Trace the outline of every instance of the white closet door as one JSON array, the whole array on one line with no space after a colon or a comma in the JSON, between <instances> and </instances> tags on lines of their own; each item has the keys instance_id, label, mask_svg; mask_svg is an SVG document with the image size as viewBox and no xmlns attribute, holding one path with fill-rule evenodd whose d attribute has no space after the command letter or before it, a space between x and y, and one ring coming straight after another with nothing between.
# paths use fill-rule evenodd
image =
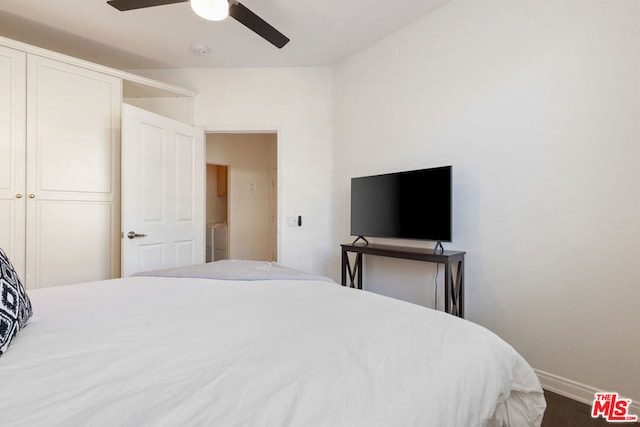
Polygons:
<instances>
[{"instance_id":1,"label":"white closet door","mask_svg":"<svg viewBox=\"0 0 640 427\"><path fill-rule=\"evenodd\" d=\"M25 89L26 53L0 46L0 246L9 256L21 279L25 278L25 149L24 143L25 133L25 103L26 93Z\"/></svg>"},{"instance_id":2,"label":"white closet door","mask_svg":"<svg viewBox=\"0 0 640 427\"><path fill-rule=\"evenodd\" d=\"M122 213L123 228L122 251L122 276L130 276L136 272L189 265L205 262L205 208L204 204L205 188L205 159L203 130L124 103L122 133Z\"/></svg>"},{"instance_id":3,"label":"white closet door","mask_svg":"<svg viewBox=\"0 0 640 427\"><path fill-rule=\"evenodd\" d=\"M27 189L26 194L27 242L26 281L28 287L42 287L119 277L120 212L119 205L120 114L122 94L122 84L119 78L30 54L27 65Z\"/></svg>"}]
</instances>

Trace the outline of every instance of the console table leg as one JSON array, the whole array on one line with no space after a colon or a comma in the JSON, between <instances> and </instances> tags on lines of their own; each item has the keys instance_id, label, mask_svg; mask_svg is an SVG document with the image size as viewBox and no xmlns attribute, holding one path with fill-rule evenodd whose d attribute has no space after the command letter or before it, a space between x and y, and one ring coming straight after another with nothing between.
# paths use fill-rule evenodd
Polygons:
<instances>
[{"instance_id":1,"label":"console table leg","mask_svg":"<svg viewBox=\"0 0 640 427\"><path fill-rule=\"evenodd\" d=\"M359 253L356 255L355 268L357 271L357 287L358 289L362 289L363 285L363 281L362 276L363 275L362 270L363 272L362 263L362 255L363 254Z\"/></svg>"},{"instance_id":2,"label":"console table leg","mask_svg":"<svg viewBox=\"0 0 640 427\"><path fill-rule=\"evenodd\" d=\"M458 298L458 311L457 315L462 318L464 318L464 261L462 260L458 262L456 283Z\"/></svg>"},{"instance_id":3,"label":"console table leg","mask_svg":"<svg viewBox=\"0 0 640 427\"><path fill-rule=\"evenodd\" d=\"M453 267L449 262L446 266L445 275L445 311L459 317L464 318L464 261L458 261L455 276L453 274Z\"/></svg>"},{"instance_id":4,"label":"console table leg","mask_svg":"<svg viewBox=\"0 0 640 427\"><path fill-rule=\"evenodd\" d=\"M347 286L351 287L353 288L362 289L362 253L357 253L355 257L354 263L352 268L347 251L343 251L342 256L342 263L341 282L342 286ZM347 274L350 282L347 284Z\"/></svg>"},{"instance_id":5,"label":"console table leg","mask_svg":"<svg viewBox=\"0 0 640 427\"><path fill-rule=\"evenodd\" d=\"M445 294L445 303L444 312L452 314L450 299L453 293L452 290L451 266L449 262L445 262L444 266L445 268L444 292Z\"/></svg>"},{"instance_id":6,"label":"console table leg","mask_svg":"<svg viewBox=\"0 0 640 427\"><path fill-rule=\"evenodd\" d=\"M348 256L347 251L343 250L341 256L341 284L342 286L346 286L346 276L348 260Z\"/></svg>"}]
</instances>

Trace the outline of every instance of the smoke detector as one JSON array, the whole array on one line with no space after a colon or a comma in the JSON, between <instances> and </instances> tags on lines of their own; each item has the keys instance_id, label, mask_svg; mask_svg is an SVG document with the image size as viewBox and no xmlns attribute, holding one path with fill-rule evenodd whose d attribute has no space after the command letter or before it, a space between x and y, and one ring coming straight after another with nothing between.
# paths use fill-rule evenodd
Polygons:
<instances>
[{"instance_id":1,"label":"smoke detector","mask_svg":"<svg viewBox=\"0 0 640 427\"><path fill-rule=\"evenodd\" d=\"M204 45L200 43L196 42L194 42L191 46L191 50L193 54L200 56L206 55L209 53L209 49Z\"/></svg>"}]
</instances>

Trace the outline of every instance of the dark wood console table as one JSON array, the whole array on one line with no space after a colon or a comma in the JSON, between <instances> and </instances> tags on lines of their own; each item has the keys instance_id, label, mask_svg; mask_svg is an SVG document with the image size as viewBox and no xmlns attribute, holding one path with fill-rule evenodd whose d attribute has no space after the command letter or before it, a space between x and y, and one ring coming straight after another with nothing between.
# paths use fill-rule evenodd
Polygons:
<instances>
[{"instance_id":1,"label":"dark wood console table","mask_svg":"<svg viewBox=\"0 0 640 427\"><path fill-rule=\"evenodd\" d=\"M465 252L455 251L444 251L440 253L434 253L433 249L416 248L374 244L362 245L342 244L342 268L341 285L361 289L363 284L362 273L363 267L362 262L363 254L445 264L445 304L444 311L462 318L464 317L464 258ZM349 257L349 252L356 253L355 260L352 266ZM457 272L454 276L454 266ZM347 283L347 276L350 282Z\"/></svg>"}]
</instances>

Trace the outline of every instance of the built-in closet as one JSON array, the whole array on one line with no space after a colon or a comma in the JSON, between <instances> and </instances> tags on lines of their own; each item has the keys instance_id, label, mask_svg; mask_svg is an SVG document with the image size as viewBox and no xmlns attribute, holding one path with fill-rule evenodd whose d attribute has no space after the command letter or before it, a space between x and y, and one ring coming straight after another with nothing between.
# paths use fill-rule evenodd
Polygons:
<instances>
[{"instance_id":1,"label":"built-in closet","mask_svg":"<svg viewBox=\"0 0 640 427\"><path fill-rule=\"evenodd\" d=\"M120 221L120 124L123 99L150 109L157 108L181 120L189 120L191 111L190 93L163 84L9 40L0 38L0 155L0 246L9 254L26 287L33 288L119 277L121 236ZM175 100L163 102L163 98Z\"/></svg>"}]
</instances>

